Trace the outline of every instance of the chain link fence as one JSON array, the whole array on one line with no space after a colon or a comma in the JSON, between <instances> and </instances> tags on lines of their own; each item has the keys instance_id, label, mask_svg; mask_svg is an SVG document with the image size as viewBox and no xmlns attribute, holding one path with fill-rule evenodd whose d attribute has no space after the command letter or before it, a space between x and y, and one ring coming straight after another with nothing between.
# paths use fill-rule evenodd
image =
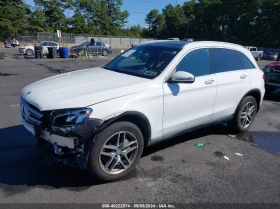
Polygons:
<instances>
[{"instance_id":1,"label":"chain link fence","mask_svg":"<svg viewBox=\"0 0 280 209\"><path fill-rule=\"evenodd\" d=\"M26 36L19 36L20 40L21 43L26 44L33 44L38 42L39 41L54 41L59 43L61 41L63 46L69 47L81 44L85 42L88 42L93 38L97 41L101 42L105 44L109 44L112 48L123 48L121 49L130 48L132 44L133 45L151 40L154 40L151 38L138 38L117 36L105 36L91 35L77 34L67 33L63 33L63 37L59 40L57 33L38 32L36 35Z\"/></svg>"}]
</instances>

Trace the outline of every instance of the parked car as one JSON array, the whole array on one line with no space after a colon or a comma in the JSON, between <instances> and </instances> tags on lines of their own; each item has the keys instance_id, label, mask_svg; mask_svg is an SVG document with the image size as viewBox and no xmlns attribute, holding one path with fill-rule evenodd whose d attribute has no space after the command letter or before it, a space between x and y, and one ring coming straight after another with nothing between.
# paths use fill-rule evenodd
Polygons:
<instances>
[{"instance_id":1,"label":"parked car","mask_svg":"<svg viewBox=\"0 0 280 209\"><path fill-rule=\"evenodd\" d=\"M258 51L257 47L251 46L245 46L245 48L246 48L251 52L253 56L257 61L261 59L263 56L263 51Z\"/></svg>"},{"instance_id":2,"label":"parked car","mask_svg":"<svg viewBox=\"0 0 280 209\"><path fill-rule=\"evenodd\" d=\"M278 88L280 88L280 62L273 62L275 63L271 63L265 66L263 70L265 74L265 82L266 92L268 93L272 93Z\"/></svg>"},{"instance_id":3,"label":"parked car","mask_svg":"<svg viewBox=\"0 0 280 209\"><path fill-rule=\"evenodd\" d=\"M180 41L180 39L178 38L168 38L165 40L169 40Z\"/></svg>"},{"instance_id":4,"label":"parked car","mask_svg":"<svg viewBox=\"0 0 280 209\"><path fill-rule=\"evenodd\" d=\"M48 47L55 47L53 46L57 47L58 50L59 48L59 44L55 42L51 41L41 41L34 45L36 46L40 46L44 47L42 49L43 53L48 52ZM19 48L19 53L29 55L29 56L34 54L35 52L34 46L30 45L28 46L24 46Z\"/></svg>"},{"instance_id":5,"label":"parked car","mask_svg":"<svg viewBox=\"0 0 280 209\"><path fill-rule=\"evenodd\" d=\"M92 54L99 55L99 54L103 56L107 56L112 53L112 49L110 45L100 42L96 41L98 42L94 42L94 44L91 44L91 42L86 42L82 44L77 46L73 46L71 49L71 52L74 53L78 53L84 50L85 49L87 49L90 54Z\"/></svg>"},{"instance_id":6,"label":"parked car","mask_svg":"<svg viewBox=\"0 0 280 209\"><path fill-rule=\"evenodd\" d=\"M133 170L140 159L144 148L148 146L198 128L217 123L227 122L230 129L236 133L248 130L261 106L265 91L264 84L264 73L259 68L251 53L243 47L238 45L218 42L200 42L157 41L139 44L133 48L121 54L108 63L100 67L77 71L59 75L36 82L23 88L21 92L21 119L23 124L38 140L39 144L47 150L57 160L65 164L88 170L95 177L104 181L112 181L123 177ZM137 58L140 50L149 56L144 61Z\"/></svg>"},{"instance_id":7,"label":"parked car","mask_svg":"<svg viewBox=\"0 0 280 209\"><path fill-rule=\"evenodd\" d=\"M267 60L272 60L277 61L279 57L279 53L277 52L267 52L266 54L265 52L264 59Z\"/></svg>"},{"instance_id":8,"label":"parked car","mask_svg":"<svg viewBox=\"0 0 280 209\"><path fill-rule=\"evenodd\" d=\"M3 43L5 44L4 47L7 48L14 48L21 45L20 44L20 43L18 39L13 39L11 40L7 40Z\"/></svg>"},{"instance_id":9,"label":"parked car","mask_svg":"<svg viewBox=\"0 0 280 209\"><path fill-rule=\"evenodd\" d=\"M71 47L70 52L75 53L75 52L85 48L91 43L89 42L85 42L81 44L76 46Z\"/></svg>"}]
</instances>

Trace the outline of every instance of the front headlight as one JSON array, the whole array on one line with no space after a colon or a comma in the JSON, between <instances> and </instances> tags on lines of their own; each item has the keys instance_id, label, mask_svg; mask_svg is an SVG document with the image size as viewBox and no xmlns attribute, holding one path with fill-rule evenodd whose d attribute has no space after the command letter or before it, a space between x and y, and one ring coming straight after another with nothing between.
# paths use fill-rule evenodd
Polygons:
<instances>
[{"instance_id":1,"label":"front headlight","mask_svg":"<svg viewBox=\"0 0 280 209\"><path fill-rule=\"evenodd\" d=\"M265 67L264 70L264 72L269 73L271 72L271 68L269 67Z\"/></svg>"},{"instance_id":2,"label":"front headlight","mask_svg":"<svg viewBox=\"0 0 280 209\"><path fill-rule=\"evenodd\" d=\"M84 123L88 119L92 112L92 109L90 108L80 108L82 109L77 109L63 110L53 111L51 114L51 118L52 126L59 127L69 127Z\"/></svg>"}]
</instances>

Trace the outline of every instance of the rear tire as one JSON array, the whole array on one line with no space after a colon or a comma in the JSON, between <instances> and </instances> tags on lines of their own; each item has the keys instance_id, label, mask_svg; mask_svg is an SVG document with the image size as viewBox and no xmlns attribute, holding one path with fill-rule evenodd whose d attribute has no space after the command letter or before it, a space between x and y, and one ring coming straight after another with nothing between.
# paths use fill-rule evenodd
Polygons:
<instances>
[{"instance_id":1,"label":"rear tire","mask_svg":"<svg viewBox=\"0 0 280 209\"><path fill-rule=\"evenodd\" d=\"M91 150L89 157L88 170L94 177L102 181L114 181L124 177L135 168L139 161L143 152L144 144L143 136L139 128L134 124L130 122L116 122L106 128L97 134L92 145Z\"/></svg>"},{"instance_id":2,"label":"rear tire","mask_svg":"<svg viewBox=\"0 0 280 209\"><path fill-rule=\"evenodd\" d=\"M228 123L228 125L230 129L231 132L235 133L239 133L247 131L249 129L253 122L256 114L257 112L257 103L255 98L251 96L245 96L241 101L237 109L234 117L233 120Z\"/></svg>"},{"instance_id":3,"label":"rear tire","mask_svg":"<svg viewBox=\"0 0 280 209\"><path fill-rule=\"evenodd\" d=\"M102 53L103 56L108 56L109 53L108 50L103 50Z\"/></svg>"}]
</instances>

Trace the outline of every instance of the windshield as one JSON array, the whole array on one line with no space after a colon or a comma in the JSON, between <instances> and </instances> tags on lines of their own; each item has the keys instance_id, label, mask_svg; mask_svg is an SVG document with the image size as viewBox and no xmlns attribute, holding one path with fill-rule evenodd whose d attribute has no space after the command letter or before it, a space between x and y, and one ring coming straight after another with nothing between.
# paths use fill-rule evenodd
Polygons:
<instances>
[{"instance_id":1,"label":"windshield","mask_svg":"<svg viewBox=\"0 0 280 209\"><path fill-rule=\"evenodd\" d=\"M113 71L145 78L153 79L162 73L165 68L172 60L178 53L182 49L180 48L162 46L143 45L141 46L137 46L127 51L116 58L111 62L104 67L105 69Z\"/></svg>"}]
</instances>

